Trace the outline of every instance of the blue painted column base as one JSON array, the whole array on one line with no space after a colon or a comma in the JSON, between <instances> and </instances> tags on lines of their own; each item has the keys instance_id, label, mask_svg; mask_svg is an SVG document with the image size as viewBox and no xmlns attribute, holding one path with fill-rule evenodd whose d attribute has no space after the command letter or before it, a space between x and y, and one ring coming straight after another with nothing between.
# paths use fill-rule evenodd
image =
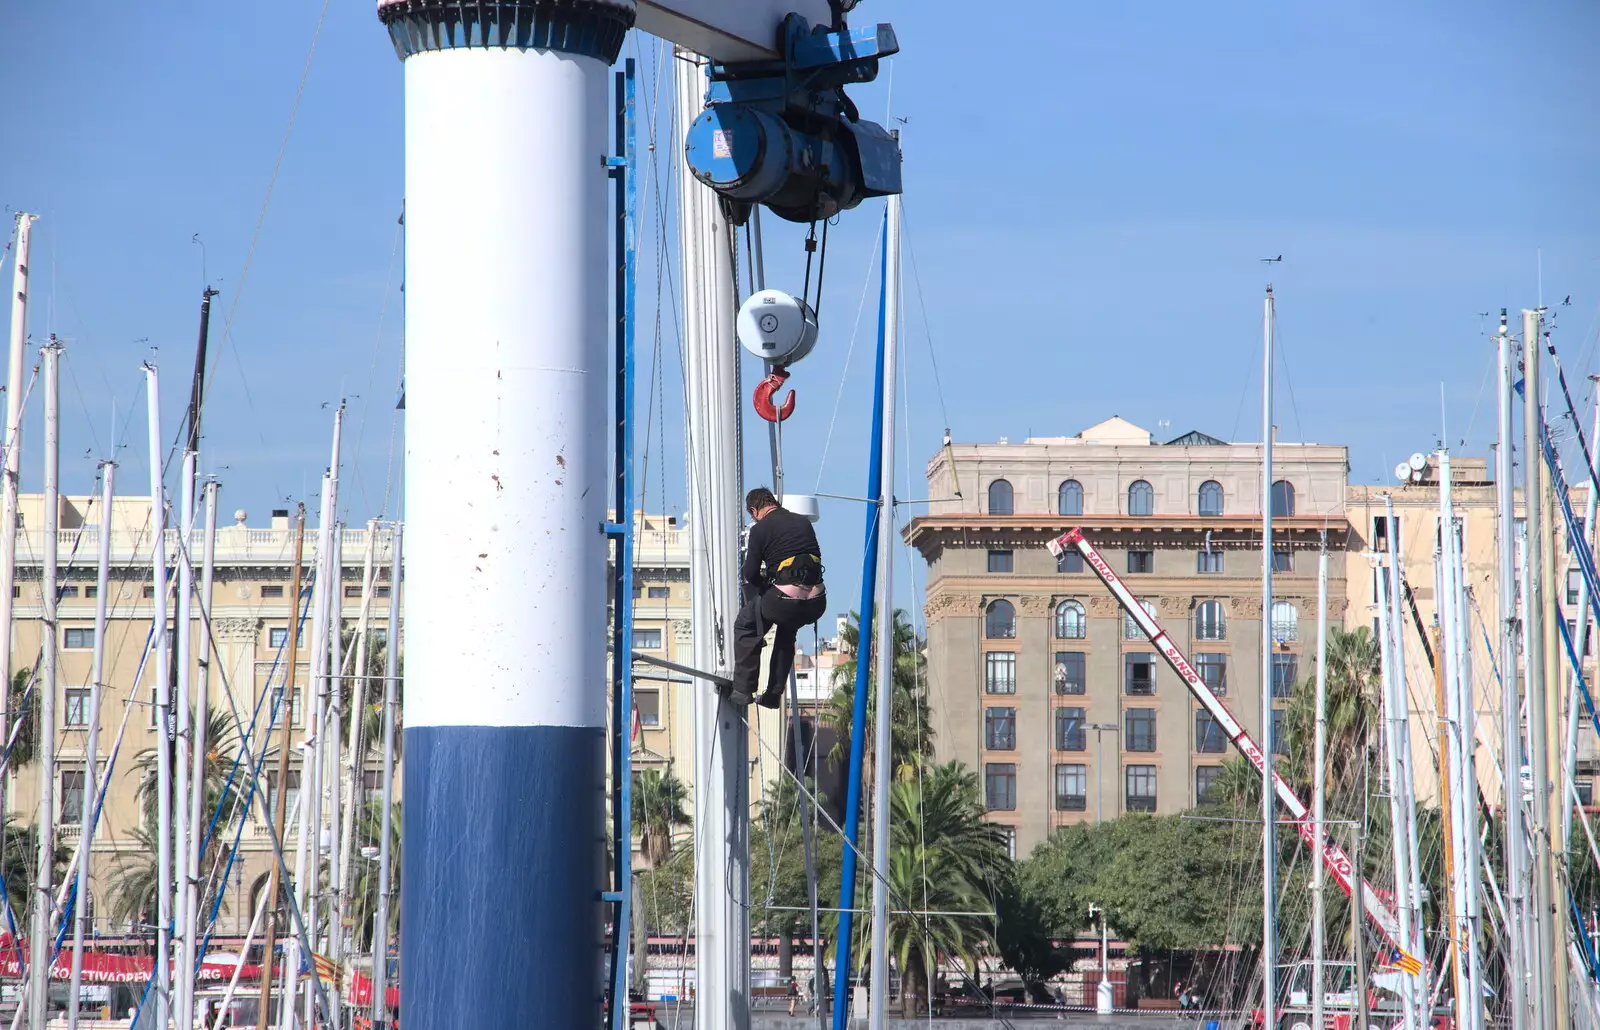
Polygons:
<instances>
[{"instance_id":1,"label":"blue painted column base","mask_svg":"<svg viewBox=\"0 0 1600 1030\"><path fill-rule=\"evenodd\" d=\"M605 738L600 727L407 727L404 732L403 874L401 888L401 1024L419 1030L591 1030L602 1020L604 963L601 890L605 880L604 782ZM422 963L414 955L448 955L447 962Z\"/></svg>"}]
</instances>

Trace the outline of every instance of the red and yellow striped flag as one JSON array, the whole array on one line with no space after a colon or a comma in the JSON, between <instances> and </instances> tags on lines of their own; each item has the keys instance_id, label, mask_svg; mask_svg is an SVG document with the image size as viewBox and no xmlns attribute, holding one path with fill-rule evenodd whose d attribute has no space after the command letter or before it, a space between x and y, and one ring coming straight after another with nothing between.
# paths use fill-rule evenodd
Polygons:
<instances>
[{"instance_id":1,"label":"red and yellow striped flag","mask_svg":"<svg viewBox=\"0 0 1600 1030\"><path fill-rule=\"evenodd\" d=\"M342 978L340 966L330 958L321 954L313 953L313 960L318 978L336 989L340 986Z\"/></svg>"}]
</instances>

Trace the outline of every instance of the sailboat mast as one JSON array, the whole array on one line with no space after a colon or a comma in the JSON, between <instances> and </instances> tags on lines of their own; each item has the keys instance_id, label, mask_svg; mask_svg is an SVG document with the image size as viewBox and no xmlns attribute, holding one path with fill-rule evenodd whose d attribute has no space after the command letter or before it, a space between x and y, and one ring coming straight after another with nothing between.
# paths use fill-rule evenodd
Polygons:
<instances>
[{"instance_id":1,"label":"sailboat mast","mask_svg":"<svg viewBox=\"0 0 1600 1030\"><path fill-rule=\"evenodd\" d=\"M1508 915L1506 982L1509 986L1511 1030L1527 1030L1528 1003L1526 950L1525 857L1520 775L1522 763L1519 674L1519 622L1516 611L1517 581L1515 550L1514 482L1513 478L1515 345L1507 330L1507 313L1503 308L1496 340L1499 363L1498 403L1498 442L1496 456L1496 497L1498 516L1499 607L1502 738L1502 804L1505 825L1503 843Z\"/></svg>"},{"instance_id":2,"label":"sailboat mast","mask_svg":"<svg viewBox=\"0 0 1600 1030\"><path fill-rule=\"evenodd\" d=\"M97 755L105 655L105 635L108 619L108 586L113 525L112 508L116 462L107 460L101 463L101 498L97 553L95 629L85 746L84 800L81 813L80 854L76 876L74 909L75 913L68 1012L68 1030L78 1030L79 1006L76 1002L80 995L84 941L91 928L88 908L90 863L93 842L94 814L99 794L99 784Z\"/></svg>"},{"instance_id":3,"label":"sailboat mast","mask_svg":"<svg viewBox=\"0 0 1600 1030\"><path fill-rule=\"evenodd\" d=\"M187 862L188 872L184 955L186 960L183 973L189 986L187 1011L193 1021L195 987L193 977L201 961L197 943L204 895L200 888L205 879L201 866L202 840L205 830L206 773L208 745L209 691L212 654L212 592L214 585L217 504L219 485L215 479L207 477L203 485L204 505L202 567L198 594L199 618L196 671L192 694L194 713L191 725L191 791L188 799L190 835Z\"/></svg>"},{"instance_id":4,"label":"sailboat mast","mask_svg":"<svg viewBox=\"0 0 1600 1030\"><path fill-rule=\"evenodd\" d=\"M152 621L154 654L153 673L156 678L155 699L157 734L157 911L155 977L156 1024L165 1028L171 1008L170 970L173 880L171 827L172 813L172 776L171 743L172 738L171 681L169 677L169 643L167 619L166 514L164 498L160 413L159 374L154 364L146 363L148 450L150 490Z\"/></svg>"},{"instance_id":5,"label":"sailboat mast","mask_svg":"<svg viewBox=\"0 0 1600 1030\"><path fill-rule=\"evenodd\" d=\"M383 698L383 767L381 797L378 882L378 893L373 940L372 989L372 1030L388 1030L389 1010L386 1002L391 888L390 884L392 815L400 640L400 609L403 525L398 521L392 524L390 538L391 560L389 586L390 590L385 648L385 664Z\"/></svg>"},{"instance_id":6,"label":"sailboat mast","mask_svg":"<svg viewBox=\"0 0 1600 1030\"><path fill-rule=\"evenodd\" d=\"M197 456L193 450L184 451L179 486L179 540L175 557L178 578L175 621L176 689L174 704L176 733L174 761L174 927L178 937L173 1021L180 1030L193 1026L193 925L191 909L195 871L191 866L190 778L192 754L191 683L193 632L191 623L194 580L193 556L195 483Z\"/></svg>"},{"instance_id":7,"label":"sailboat mast","mask_svg":"<svg viewBox=\"0 0 1600 1030\"><path fill-rule=\"evenodd\" d=\"M1313 851L1320 856L1325 850L1326 831L1325 818L1327 718L1327 603L1328 564L1327 533L1323 531L1318 568L1318 615L1315 693L1312 818L1313 822ZM1325 973L1325 940L1326 932L1325 889L1326 879L1323 862L1312 862L1312 991L1313 1027L1325 1027L1324 1012L1326 984Z\"/></svg>"},{"instance_id":8,"label":"sailboat mast","mask_svg":"<svg viewBox=\"0 0 1600 1030\"><path fill-rule=\"evenodd\" d=\"M1524 614L1530 645L1526 655L1530 769L1533 791L1531 828L1534 841L1533 898L1533 952L1526 958L1539 977L1534 1002L1534 1026L1543 1028L1558 1018L1554 977L1555 943L1552 921L1554 890L1548 819L1550 807L1550 782L1547 774L1549 746L1546 721L1547 685L1545 634L1546 613L1544 535L1544 465L1541 438L1541 400L1539 337L1541 315L1537 310L1524 309L1524 486L1526 535L1524 563L1528 571L1529 590L1525 597Z\"/></svg>"},{"instance_id":9,"label":"sailboat mast","mask_svg":"<svg viewBox=\"0 0 1600 1030\"><path fill-rule=\"evenodd\" d=\"M1571 837L1573 806L1570 801L1572 790L1571 784L1576 772L1578 733L1583 706L1578 689L1578 678L1575 670L1567 679L1565 740L1560 788L1561 792L1561 840L1566 841ZM1594 412L1594 430L1589 439L1597 442L1591 454L1591 484L1587 491L1583 530L1592 555L1598 539L1595 524L1600 505L1600 491L1596 491L1592 484L1600 479L1600 397L1597 397ZM1588 654L1592 642L1589 581L1587 577L1580 576L1574 617L1576 621L1574 648L1580 659Z\"/></svg>"},{"instance_id":10,"label":"sailboat mast","mask_svg":"<svg viewBox=\"0 0 1600 1030\"><path fill-rule=\"evenodd\" d=\"M1267 742L1262 778L1262 894L1263 900L1262 981L1262 1008L1265 1027L1275 1027L1277 960L1275 790L1272 778L1278 744L1273 729L1273 643L1271 630L1273 598L1273 393L1274 299L1271 285L1267 286L1264 304L1263 333L1263 433L1261 510L1262 514L1262 585L1260 707L1262 739Z\"/></svg>"},{"instance_id":11,"label":"sailboat mast","mask_svg":"<svg viewBox=\"0 0 1600 1030\"><path fill-rule=\"evenodd\" d=\"M878 610L876 660L871 968L869 1030L886 1030L889 983L887 949L890 792L893 769L892 730L893 675L896 663L893 584L895 511L893 488L895 445L896 353L898 348L900 196L894 193L888 197L886 260L884 279L884 331L880 461L883 472L878 514Z\"/></svg>"},{"instance_id":12,"label":"sailboat mast","mask_svg":"<svg viewBox=\"0 0 1600 1030\"><path fill-rule=\"evenodd\" d=\"M1415 914L1411 901L1410 849L1407 843L1405 809L1404 768L1401 758L1403 749L1407 746L1404 724L1406 698L1402 663L1403 655L1395 629L1397 615L1392 603L1397 566L1394 554L1399 545L1399 525L1394 515L1392 497L1385 496L1385 519L1387 551L1379 571L1379 582L1384 585L1378 600L1384 721L1383 751L1386 759L1391 833L1391 850L1401 943L1408 951L1414 948L1413 923ZM1416 1028L1416 993L1413 977L1402 980L1401 994L1404 1023L1408 1030Z\"/></svg>"},{"instance_id":13,"label":"sailboat mast","mask_svg":"<svg viewBox=\"0 0 1600 1030\"><path fill-rule=\"evenodd\" d=\"M31 227L37 216L20 211L15 217L15 249L10 326L4 453L3 500L0 504L0 664L7 688L0 691L0 732L9 733L15 713L11 712L9 684L11 680L16 540L18 524L18 497L20 469L20 439L29 292L29 268L31 248ZM6 777L0 776L0 813L5 811Z\"/></svg>"},{"instance_id":14,"label":"sailboat mast","mask_svg":"<svg viewBox=\"0 0 1600 1030\"><path fill-rule=\"evenodd\" d=\"M56 710L59 635L57 615L60 493L59 488L60 435L59 430L59 366L61 347L53 338L43 349L45 425L42 605L43 609L42 676L34 691L39 712L38 759L40 765L36 822L38 848L30 952L30 979L29 1030L43 1030L48 1019L48 999L53 939L53 882L55 842Z\"/></svg>"}]
</instances>

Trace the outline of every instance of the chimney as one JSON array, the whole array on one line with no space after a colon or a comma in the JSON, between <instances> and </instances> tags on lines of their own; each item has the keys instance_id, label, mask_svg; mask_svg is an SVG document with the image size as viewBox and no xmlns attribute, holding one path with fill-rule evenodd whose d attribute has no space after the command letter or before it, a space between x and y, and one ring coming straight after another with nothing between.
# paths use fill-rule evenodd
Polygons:
<instances>
[{"instance_id":1,"label":"chimney","mask_svg":"<svg viewBox=\"0 0 1600 1030\"><path fill-rule=\"evenodd\" d=\"M287 509L272 509L270 521L271 528L286 530L289 528L289 513Z\"/></svg>"}]
</instances>

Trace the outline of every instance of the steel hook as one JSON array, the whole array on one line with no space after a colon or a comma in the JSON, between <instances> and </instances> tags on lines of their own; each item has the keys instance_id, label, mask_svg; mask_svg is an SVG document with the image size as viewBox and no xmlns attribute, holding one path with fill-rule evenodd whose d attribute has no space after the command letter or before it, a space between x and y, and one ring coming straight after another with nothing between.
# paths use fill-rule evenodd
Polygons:
<instances>
[{"instance_id":1,"label":"steel hook","mask_svg":"<svg viewBox=\"0 0 1600 1030\"><path fill-rule=\"evenodd\" d=\"M790 374L782 365L774 366L772 370L755 388L753 396L753 404L756 412L763 420L776 423L788 419L795 409L796 396L792 387L783 400L781 406L775 406L773 398L775 393L782 387Z\"/></svg>"}]
</instances>

